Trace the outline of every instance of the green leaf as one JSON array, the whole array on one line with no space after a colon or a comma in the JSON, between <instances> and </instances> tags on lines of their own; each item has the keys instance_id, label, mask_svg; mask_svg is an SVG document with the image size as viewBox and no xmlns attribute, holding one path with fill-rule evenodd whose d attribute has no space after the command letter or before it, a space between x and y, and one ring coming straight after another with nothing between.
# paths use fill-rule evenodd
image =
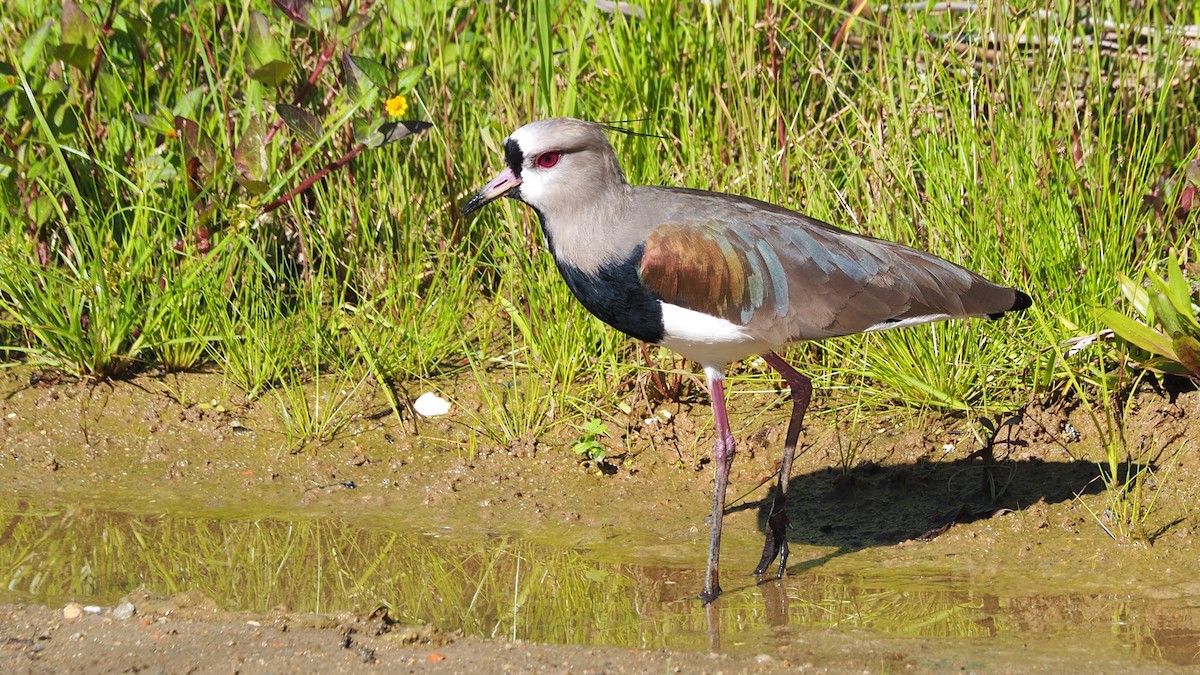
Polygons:
<instances>
[{"instance_id":1,"label":"green leaf","mask_svg":"<svg viewBox=\"0 0 1200 675\"><path fill-rule=\"evenodd\" d=\"M353 100L358 101L364 93L360 84L360 79L366 79L365 75L361 74L348 53L343 53L341 61L342 69L342 83Z\"/></svg>"},{"instance_id":2,"label":"green leaf","mask_svg":"<svg viewBox=\"0 0 1200 675\"><path fill-rule=\"evenodd\" d=\"M1163 291L1178 314L1181 331L1191 334L1200 334L1200 324L1191 297L1191 285L1183 274L1182 268L1175 251L1171 251L1167 267L1168 281L1164 284Z\"/></svg>"},{"instance_id":3,"label":"green leaf","mask_svg":"<svg viewBox=\"0 0 1200 675\"><path fill-rule=\"evenodd\" d=\"M277 60L268 63L254 70L250 74L251 78L271 87L279 87L285 83L290 75L292 68L291 64L285 61Z\"/></svg>"},{"instance_id":4,"label":"green leaf","mask_svg":"<svg viewBox=\"0 0 1200 675\"><path fill-rule=\"evenodd\" d=\"M379 147L383 144L384 135L380 130L383 124L382 118L357 118L352 121L352 127L354 134L355 141L365 145L372 149Z\"/></svg>"},{"instance_id":5,"label":"green leaf","mask_svg":"<svg viewBox=\"0 0 1200 675\"><path fill-rule=\"evenodd\" d=\"M170 133L174 128L172 121L165 118L161 115L151 115L136 113L132 116L135 123L154 132L165 135Z\"/></svg>"},{"instance_id":6,"label":"green leaf","mask_svg":"<svg viewBox=\"0 0 1200 675\"><path fill-rule=\"evenodd\" d=\"M204 95L208 89L204 85L193 89L177 99L175 104L171 111L172 116L181 116L187 118L194 118L196 111L200 108Z\"/></svg>"},{"instance_id":7,"label":"green leaf","mask_svg":"<svg viewBox=\"0 0 1200 675\"><path fill-rule=\"evenodd\" d=\"M316 116L296 106L288 104L277 104L276 111L291 130L309 143L318 143L324 134L322 124Z\"/></svg>"},{"instance_id":8,"label":"green leaf","mask_svg":"<svg viewBox=\"0 0 1200 675\"><path fill-rule=\"evenodd\" d=\"M63 0L61 6L60 27L61 42L65 44L75 44L90 48L94 46L97 32L89 17L73 0Z\"/></svg>"},{"instance_id":9,"label":"green leaf","mask_svg":"<svg viewBox=\"0 0 1200 675\"><path fill-rule=\"evenodd\" d=\"M379 62L366 58L351 55L350 59L358 68L361 73L365 74L376 88L383 89L388 89L389 76L386 68Z\"/></svg>"},{"instance_id":10,"label":"green leaf","mask_svg":"<svg viewBox=\"0 0 1200 675\"><path fill-rule=\"evenodd\" d=\"M45 118L50 124L55 135L61 138L69 137L77 132L79 123L78 116L80 109L65 97L57 97L47 102L44 110Z\"/></svg>"},{"instance_id":11,"label":"green leaf","mask_svg":"<svg viewBox=\"0 0 1200 675\"><path fill-rule=\"evenodd\" d=\"M41 195L30 202L27 208L28 217L35 226L39 228L55 213L53 199L46 195Z\"/></svg>"},{"instance_id":12,"label":"green leaf","mask_svg":"<svg viewBox=\"0 0 1200 675\"><path fill-rule=\"evenodd\" d=\"M1114 310L1108 309L1101 309L1096 315L1099 320L1113 330L1118 337L1154 355L1177 360L1171 340L1165 335Z\"/></svg>"},{"instance_id":13,"label":"green leaf","mask_svg":"<svg viewBox=\"0 0 1200 675\"><path fill-rule=\"evenodd\" d=\"M364 28L371 24L374 18L374 14L349 12L338 22L341 29L340 33L340 39L344 42L358 33Z\"/></svg>"},{"instance_id":14,"label":"green leaf","mask_svg":"<svg viewBox=\"0 0 1200 675\"><path fill-rule=\"evenodd\" d=\"M1163 290L1163 282L1155 276L1149 276L1158 291L1150 295L1150 307L1157 319L1158 324L1162 326L1164 333L1169 336L1173 336L1182 332L1178 314Z\"/></svg>"},{"instance_id":15,"label":"green leaf","mask_svg":"<svg viewBox=\"0 0 1200 675\"><path fill-rule=\"evenodd\" d=\"M84 46L76 44L60 44L54 50L55 57L72 66L79 70L84 71L89 68L93 57L93 50Z\"/></svg>"},{"instance_id":16,"label":"green leaf","mask_svg":"<svg viewBox=\"0 0 1200 675\"><path fill-rule=\"evenodd\" d=\"M271 32L269 22L266 16L256 11L251 11L248 26L247 64L250 77L271 87L277 87L285 83L292 70L286 54Z\"/></svg>"},{"instance_id":17,"label":"green leaf","mask_svg":"<svg viewBox=\"0 0 1200 675\"><path fill-rule=\"evenodd\" d=\"M343 53L342 61L343 73L343 83L353 101L361 107L369 109L374 103L379 94L379 90L386 86L386 72L381 65L368 59L356 57L348 53ZM382 77L384 84L378 83Z\"/></svg>"},{"instance_id":18,"label":"green leaf","mask_svg":"<svg viewBox=\"0 0 1200 675\"><path fill-rule=\"evenodd\" d=\"M47 20L23 42L19 50L19 61L23 71L28 72L37 64L44 51L44 47L53 25L53 20Z\"/></svg>"},{"instance_id":19,"label":"green leaf","mask_svg":"<svg viewBox=\"0 0 1200 675\"><path fill-rule=\"evenodd\" d=\"M49 160L45 158L39 158L29 163L25 168L25 179L31 182L35 181L47 173L49 169Z\"/></svg>"},{"instance_id":20,"label":"green leaf","mask_svg":"<svg viewBox=\"0 0 1200 675\"><path fill-rule=\"evenodd\" d=\"M426 65L417 65L406 69L400 72L397 77L394 91L401 93L411 91L417 84L424 75L426 71Z\"/></svg>"},{"instance_id":21,"label":"green leaf","mask_svg":"<svg viewBox=\"0 0 1200 675\"><path fill-rule=\"evenodd\" d=\"M1153 322L1153 316L1149 316L1149 295L1146 289L1140 284L1134 281L1122 273L1118 273L1118 279L1120 288L1123 294L1126 298L1133 306L1136 312L1140 315L1148 322Z\"/></svg>"},{"instance_id":22,"label":"green leaf","mask_svg":"<svg viewBox=\"0 0 1200 675\"><path fill-rule=\"evenodd\" d=\"M94 55L94 48L96 43L97 31L90 19L73 0L63 0L60 21L61 42L55 49L56 57L81 70L89 68Z\"/></svg>"},{"instance_id":23,"label":"green leaf","mask_svg":"<svg viewBox=\"0 0 1200 675\"><path fill-rule=\"evenodd\" d=\"M266 178L268 171L265 143L265 129L262 121L257 115L251 114L242 137L234 153L235 180L252 195L260 195L266 192L269 187Z\"/></svg>"},{"instance_id":24,"label":"green leaf","mask_svg":"<svg viewBox=\"0 0 1200 675\"><path fill-rule=\"evenodd\" d=\"M1147 370L1171 375L1184 376L1188 376L1189 372L1179 361L1162 357L1154 357L1140 363L1141 367Z\"/></svg>"},{"instance_id":25,"label":"green leaf","mask_svg":"<svg viewBox=\"0 0 1200 675\"><path fill-rule=\"evenodd\" d=\"M334 11L332 7L324 6L315 6L309 10L309 23L312 28L319 31L323 30L325 26L333 20L334 16Z\"/></svg>"}]
</instances>

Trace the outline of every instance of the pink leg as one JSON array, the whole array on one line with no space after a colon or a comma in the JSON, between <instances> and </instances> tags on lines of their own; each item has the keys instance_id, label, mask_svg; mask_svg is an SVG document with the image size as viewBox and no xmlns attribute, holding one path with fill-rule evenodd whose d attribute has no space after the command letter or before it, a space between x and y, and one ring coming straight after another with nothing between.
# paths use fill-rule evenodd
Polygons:
<instances>
[{"instance_id":1,"label":"pink leg","mask_svg":"<svg viewBox=\"0 0 1200 675\"><path fill-rule=\"evenodd\" d=\"M723 384L723 375L719 369L704 367L708 382L717 433L717 439L713 452L713 457L716 468L716 483L714 489L710 544L707 571L704 590L699 597L706 605L712 602L721 592L718 576L720 545L727 484L734 451L734 441L727 415Z\"/></svg>"},{"instance_id":2,"label":"pink leg","mask_svg":"<svg viewBox=\"0 0 1200 675\"><path fill-rule=\"evenodd\" d=\"M787 431L778 487L774 497L768 521L769 530L760 561L753 574L762 575L778 555L780 561L777 578L781 578L784 573L789 553L786 531L790 524L785 511L787 490L794 455L804 416L811 399L812 389L811 380L794 369L775 353L763 354L764 359L788 382L793 400L793 410Z\"/></svg>"}]
</instances>

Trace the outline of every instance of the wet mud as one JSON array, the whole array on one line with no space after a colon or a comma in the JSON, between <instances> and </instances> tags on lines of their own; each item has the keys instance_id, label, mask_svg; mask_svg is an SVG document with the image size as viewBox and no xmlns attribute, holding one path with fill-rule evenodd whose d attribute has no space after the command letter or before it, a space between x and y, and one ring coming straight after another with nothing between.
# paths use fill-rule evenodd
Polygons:
<instances>
[{"instance_id":1,"label":"wet mud","mask_svg":"<svg viewBox=\"0 0 1200 675\"><path fill-rule=\"evenodd\" d=\"M6 672L44 672L68 669L178 671L207 662L219 669L340 670L370 664L404 670L606 672L767 672L788 668L1020 672L1035 669L1155 670L1200 665L1200 586L1194 533L1200 519L1200 392L1144 390L1120 429L1099 428L1085 409L1032 403L1000 418L996 434L967 418L890 413L845 423L832 414L815 414L806 429L789 500L791 559L783 580L753 578L789 405L784 394L770 393L734 401L734 426L741 444L733 468L722 558L724 596L710 608L699 605L711 493L709 410L703 401L673 405L652 424L635 417L610 440L605 463L581 465L567 437L507 447L472 440L470 416L459 408L438 419L396 418L377 391L364 393L353 418L331 442L300 444L269 398L247 403L213 375L164 376L119 383L45 382L20 369L0 373L0 573L3 579L0 666ZM1111 443L1122 447L1115 467L1104 460Z\"/></svg>"}]
</instances>

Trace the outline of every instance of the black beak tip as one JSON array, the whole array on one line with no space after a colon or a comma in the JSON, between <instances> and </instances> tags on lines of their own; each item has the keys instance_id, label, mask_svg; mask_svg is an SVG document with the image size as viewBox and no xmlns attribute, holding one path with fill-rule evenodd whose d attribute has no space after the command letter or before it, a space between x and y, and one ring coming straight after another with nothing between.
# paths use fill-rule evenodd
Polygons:
<instances>
[{"instance_id":1,"label":"black beak tip","mask_svg":"<svg viewBox=\"0 0 1200 675\"><path fill-rule=\"evenodd\" d=\"M461 212L463 216L467 216L479 210L489 202L482 193L478 193L473 196L464 202L461 208Z\"/></svg>"}]
</instances>

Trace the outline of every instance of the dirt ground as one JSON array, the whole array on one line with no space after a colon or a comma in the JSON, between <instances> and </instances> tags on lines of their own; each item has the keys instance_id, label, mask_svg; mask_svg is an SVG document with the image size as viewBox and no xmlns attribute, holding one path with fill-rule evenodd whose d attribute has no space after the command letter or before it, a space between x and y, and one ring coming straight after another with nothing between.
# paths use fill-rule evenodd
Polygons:
<instances>
[{"instance_id":1,"label":"dirt ground","mask_svg":"<svg viewBox=\"0 0 1200 675\"><path fill-rule=\"evenodd\" d=\"M6 673L115 672L194 672L317 673L358 672L369 668L384 672L574 672L578 673L699 672L714 671L743 672L761 667L753 658L677 652L558 646L443 634L428 628L404 628L382 631L363 617L238 614L207 608L181 607L173 601L155 602L142 598L138 604L146 612L141 618L122 621L109 613L65 619L61 609L14 605L0 605L0 668Z\"/></svg>"},{"instance_id":2,"label":"dirt ground","mask_svg":"<svg viewBox=\"0 0 1200 675\"><path fill-rule=\"evenodd\" d=\"M1195 530L1200 520L1200 393L1186 386L1166 391L1146 389L1124 422L1121 472L1142 501L1133 520L1120 516L1105 491L1100 461L1106 440L1123 432L1099 430L1085 409L1033 404L1004 418L989 455L971 420L892 414L848 425L831 414L814 414L792 474L792 560L782 595L798 597L805 574L845 575L862 569L910 571L928 566L983 580L1000 594L1124 594L1148 607L1168 601L1153 651L1116 655L1058 638L1072 620L1051 603L1021 607L1021 622L1050 625L1037 640L896 637L863 630L794 627L780 644L695 650L543 644L398 624L372 608L334 613L231 609L222 599L183 593L163 597L135 589L122 599L137 610L127 617L119 602L88 608L88 598L46 606L14 580L0 600L0 672L80 672L339 672L375 667L392 672L772 672L785 669L1023 672L1032 669L1148 670L1200 665L1200 601ZM134 513L244 504L258 514L316 513L351 519L384 512L420 527L448 526L518 535L624 562L671 556L686 584L698 584L712 480L707 403L673 404L659 422L632 420L602 466L582 466L564 443L466 449L468 416L460 410L435 420L395 419L378 400L363 401L361 413L333 441L296 448L268 399L252 404L229 392L215 375L164 376L111 384L47 381L34 370L0 372L0 498L38 504L93 504ZM789 407L785 395L733 401L738 447L726 520L726 565L754 565L769 491ZM0 551L10 545L11 524L0 535Z\"/></svg>"}]
</instances>

